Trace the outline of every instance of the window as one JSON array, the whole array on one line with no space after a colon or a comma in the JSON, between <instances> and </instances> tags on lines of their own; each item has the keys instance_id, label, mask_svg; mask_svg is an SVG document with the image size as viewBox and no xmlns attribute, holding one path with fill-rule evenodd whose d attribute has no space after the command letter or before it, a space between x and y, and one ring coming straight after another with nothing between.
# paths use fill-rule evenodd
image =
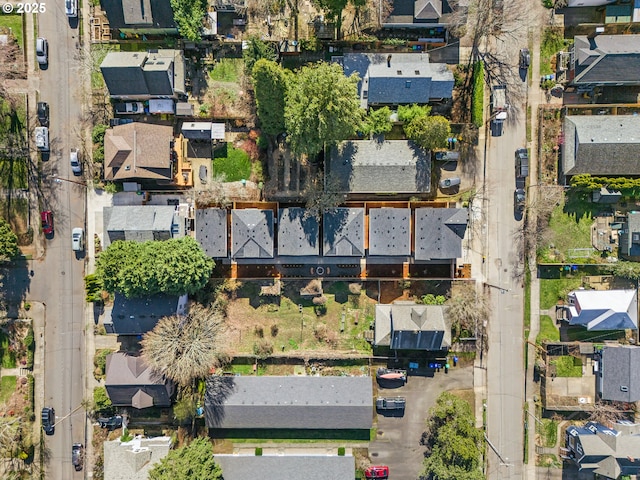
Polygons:
<instances>
[{"instance_id":1,"label":"window","mask_svg":"<svg viewBox=\"0 0 640 480\"><path fill-rule=\"evenodd\" d=\"M411 88L411 81L406 81L405 84L405 88Z\"/></svg>"}]
</instances>

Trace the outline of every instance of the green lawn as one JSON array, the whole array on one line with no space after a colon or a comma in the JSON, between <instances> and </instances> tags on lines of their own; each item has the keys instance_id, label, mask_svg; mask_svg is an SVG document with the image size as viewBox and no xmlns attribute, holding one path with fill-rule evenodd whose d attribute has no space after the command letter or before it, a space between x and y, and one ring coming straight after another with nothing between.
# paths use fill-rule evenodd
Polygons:
<instances>
[{"instance_id":1,"label":"green lawn","mask_svg":"<svg viewBox=\"0 0 640 480\"><path fill-rule=\"evenodd\" d=\"M581 360L575 357L571 356L563 356L552 359L551 364L556 366L556 377L582 377L582 365Z\"/></svg>"},{"instance_id":2,"label":"green lawn","mask_svg":"<svg viewBox=\"0 0 640 480\"><path fill-rule=\"evenodd\" d=\"M544 315L540 315L540 330L536 339L536 344L541 344L545 341L560 341L560 335L559 331L556 327L553 320L550 316Z\"/></svg>"},{"instance_id":3,"label":"green lawn","mask_svg":"<svg viewBox=\"0 0 640 480\"><path fill-rule=\"evenodd\" d=\"M7 34L10 30L22 50L23 47L23 28L22 15L18 14L0 14L0 30L6 30Z\"/></svg>"},{"instance_id":4,"label":"green lawn","mask_svg":"<svg viewBox=\"0 0 640 480\"><path fill-rule=\"evenodd\" d=\"M560 51L565 49L571 42L563 38L562 29L556 27L548 27L544 30L541 43L540 62L540 74L543 75L553 73L551 62L552 58Z\"/></svg>"},{"instance_id":5,"label":"green lawn","mask_svg":"<svg viewBox=\"0 0 640 480\"><path fill-rule=\"evenodd\" d=\"M0 158L0 185L2 188L13 189L26 189L28 186L28 174L27 159L6 159Z\"/></svg>"},{"instance_id":6,"label":"green lawn","mask_svg":"<svg viewBox=\"0 0 640 480\"><path fill-rule=\"evenodd\" d=\"M238 58L222 58L215 64L213 69L209 73L210 78L215 81L237 83L241 75L244 64L243 60Z\"/></svg>"},{"instance_id":7,"label":"green lawn","mask_svg":"<svg viewBox=\"0 0 640 480\"><path fill-rule=\"evenodd\" d=\"M546 246L538 251L538 259L539 263L558 263L562 262L583 263L593 263L593 259L590 257L583 258L579 257L569 257L570 250L580 248L591 248L591 227L593 223L593 219L590 211L582 210L572 210L573 205L568 203L565 205L560 205L555 208L549 221L549 227L552 236L548 239L548 243L553 245L553 248Z\"/></svg>"},{"instance_id":8,"label":"green lawn","mask_svg":"<svg viewBox=\"0 0 640 480\"><path fill-rule=\"evenodd\" d=\"M567 338L562 341L582 341L591 342L596 341L601 342L605 340L621 340L625 338L625 330L589 331L586 328L578 326L572 326L567 329Z\"/></svg>"},{"instance_id":9,"label":"green lawn","mask_svg":"<svg viewBox=\"0 0 640 480\"><path fill-rule=\"evenodd\" d=\"M3 376L0 380L0 404L5 404L6 402L11 396L14 392L16 388L17 380L17 376Z\"/></svg>"},{"instance_id":10,"label":"green lawn","mask_svg":"<svg viewBox=\"0 0 640 480\"><path fill-rule=\"evenodd\" d=\"M248 180L251 174L251 162L247 153L242 150L234 148L232 145L228 144L225 147L218 149L214 152L213 167L213 172L214 178L224 175L226 182L238 181L243 179Z\"/></svg>"},{"instance_id":11,"label":"green lawn","mask_svg":"<svg viewBox=\"0 0 640 480\"><path fill-rule=\"evenodd\" d=\"M540 279L540 309L546 310L552 308L557 304L558 300L566 300L566 296L569 292L582 286L582 282L581 278L572 277L574 278L546 279Z\"/></svg>"},{"instance_id":12,"label":"green lawn","mask_svg":"<svg viewBox=\"0 0 640 480\"><path fill-rule=\"evenodd\" d=\"M91 89L100 89L105 86L103 77L99 67L108 53L112 51L119 51L120 49L119 45L101 44L91 44L91 57L92 61L91 76Z\"/></svg>"},{"instance_id":13,"label":"green lawn","mask_svg":"<svg viewBox=\"0 0 640 480\"><path fill-rule=\"evenodd\" d=\"M541 425L536 422L536 431L540 434L543 446L548 448L552 448L556 446L557 440L557 431L558 423L551 419L544 418Z\"/></svg>"}]
</instances>

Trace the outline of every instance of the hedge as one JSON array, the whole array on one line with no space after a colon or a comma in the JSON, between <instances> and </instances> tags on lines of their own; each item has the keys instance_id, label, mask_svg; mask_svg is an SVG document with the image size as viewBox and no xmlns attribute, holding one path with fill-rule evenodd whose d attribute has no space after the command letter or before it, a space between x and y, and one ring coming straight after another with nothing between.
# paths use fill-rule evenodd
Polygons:
<instances>
[{"instance_id":1,"label":"hedge","mask_svg":"<svg viewBox=\"0 0 640 480\"><path fill-rule=\"evenodd\" d=\"M479 128L483 126L484 100L484 67L482 62L479 61L474 64L473 73L473 83L472 106L472 121L475 126Z\"/></svg>"}]
</instances>

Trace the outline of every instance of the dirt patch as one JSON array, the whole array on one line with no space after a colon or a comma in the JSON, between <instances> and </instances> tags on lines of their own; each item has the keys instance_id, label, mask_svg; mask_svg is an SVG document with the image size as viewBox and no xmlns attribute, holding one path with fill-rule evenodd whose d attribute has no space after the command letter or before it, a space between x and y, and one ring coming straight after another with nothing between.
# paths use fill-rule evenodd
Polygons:
<instances>
[{"instance_id":1,"label":"dirt patch","mask_svg":"<svg viewBox=\"0 0 640 480\"><path fill-rule=\"evenodd\" d=\"M4 404L0 405L0 416L19 416L23 414L26 414L30 407L28 399L29 393L28 381L27 377L16 377L16 387L14 391Z\"/></svg>"},{"instance_id":2,"label":"dirt patch","mask_svg":"<svg viewBox=\"0 0 640 480\"><path fill-rule=\"evenodd\" d=\"M541 182L545 184L556 184L558 176L558 162L562 128L561 109L542 109L540 115L541 135L542 133L540 153Z\"/></svg>"}]
</instances>

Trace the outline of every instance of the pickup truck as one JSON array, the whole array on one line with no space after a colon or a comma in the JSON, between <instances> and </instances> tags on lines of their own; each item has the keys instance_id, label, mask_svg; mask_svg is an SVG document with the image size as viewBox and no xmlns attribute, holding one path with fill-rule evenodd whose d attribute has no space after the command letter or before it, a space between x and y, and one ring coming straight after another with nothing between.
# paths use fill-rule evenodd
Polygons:
<instances>
[{"instance_id":1,"label":"pickup truck","mask_svg":"<svg viewBox=\"0 0 640 480\"><path fill-rule=\"evenodd\" d=\"M144 110L144 106L142 102L129 102L125 103L119 103L115 105L114 109L117 114L141 114L145 113Z\"/></svg>"},{"instance_id":2,"label":"pickup truck","mask_svg":"<svg viewBox=\"0 0 640 480\"><path fill-rule=\"evenodd\" d=\"M396 410L400 409L404 411L406 403L406 399L403 397L378 397L376 401L376 410Z\"/></svg>"}]
</instances>

